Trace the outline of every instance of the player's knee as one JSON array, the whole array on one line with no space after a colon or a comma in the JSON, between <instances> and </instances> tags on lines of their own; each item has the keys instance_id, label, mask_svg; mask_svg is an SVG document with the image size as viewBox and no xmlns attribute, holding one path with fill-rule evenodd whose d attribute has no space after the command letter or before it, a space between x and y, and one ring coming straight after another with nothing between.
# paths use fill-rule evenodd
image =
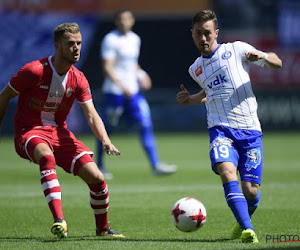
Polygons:
<instances>
[{"instance_id":1,"label":"player's knee","mask_svg":"<svg viewBox=\"0 0 300 250\"><path fill-rule=\"evenodd\" d=\"M99 183L103 183L105 179L103 173L99 170L95 175L91 176L90 183L93 184Z\"/></svg>"},{"instance_id":2,"label":"player's knee","mask_svg":"<svg viewBox=\"0 0 300 250\"><path fill-rule=\"evenodd\" d=\"M257 196L259 189L259 185L254 183L248 182L242 182L242 188L244 195L247 199L251 200L255 199L256 195Z\"/></svg>"},{"instance_id":3,"label":"player's knee","mask_svg":"<svg viewBox=\"0 0 300 250\"><path fill-rule=\"evenodd\" d=\"M216 168L224 184L225 183L237 179L236 169L234 165L230 163L226 164L228 163L221 162L216 164Z\"/></svg>"},{"instance_id":4,"label":"player's knee","mask_svg":"<svg viewBox=\"0 0 300 250\"><path fill-rule=\"evenodd\" d=\"M104 181L104 177L102 173L98 174L100 175L95 176L91 176L84 181L88 184L92 184L103 183Z\"/></svg>"},{"instance_id":5,"label":"player's knee","mask_svg":"<svg viewBox=\"0 0 300 250\"><path fill-rule=\"evenodd\" d=\"M87 184L92 184L103 183L105 179L103 173L100 171L95 163L96 162L87 162L87 163L81 166L78 170L78 176L82 178Z\"/></svg>"}]
</instances>

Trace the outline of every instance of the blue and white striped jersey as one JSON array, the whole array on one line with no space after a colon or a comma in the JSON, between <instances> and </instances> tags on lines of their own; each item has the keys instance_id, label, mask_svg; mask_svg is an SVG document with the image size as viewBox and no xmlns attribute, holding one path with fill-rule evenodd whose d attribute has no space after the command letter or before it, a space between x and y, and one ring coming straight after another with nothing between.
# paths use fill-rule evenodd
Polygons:
<instances>
[{"instance_id":1,"label":"blue and white striped jersey","mask_svg":"<svg viewBox=\"0 0 300 250\"><path fill-rule=\"evenodd\" d=\"M203 56L198 57L189 69L189 74L205 91L207 99L206 103L208 128L216 126L226 126L237 129L244 129L261 131L261 126L257 114L257 103L253 92L249 75L249 62L244 55L250 51L259 51L252 46L243 42L237 41L232 43L220 44L211 56L207 57ZM259 60L253 64L263 67L265 61Z\"/></svg>"}]
</instances>

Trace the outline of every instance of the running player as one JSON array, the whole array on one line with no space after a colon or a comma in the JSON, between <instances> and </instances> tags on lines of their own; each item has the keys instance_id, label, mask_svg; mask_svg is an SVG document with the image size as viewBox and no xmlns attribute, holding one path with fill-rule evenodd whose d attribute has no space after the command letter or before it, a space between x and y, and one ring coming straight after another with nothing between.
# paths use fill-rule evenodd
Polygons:
<instances>
[{"instance_id":1,"label":"running player","mask_svg":"<svg viewBox=\"0 0 300 250\"><path fill-rule=\"evenodd\" d=\"M74 134L67 129L66 119L75 99L80 103L89 125L97 138L102 141L103 149L108 155L121 155L118 149L111 143L101 119L94 107L89 84L83 73L73 66L80 58L82 38L78 24L74 23L63 23L55 28L54 35L55 55L28 63L17 72L0 94L0 126L3 120L10 99L18 96L18 104L15 119L15 148L19 156L39 165L41 183L44 194L54 219L54 223L51 228L51 232L61 238L66 237L68 232L66 221L62 211L61 198L61 190L56 171L56 165L60 166L68 173L78 176L87 183L90 190L90 203L95 215L96 229L96 234L100 236L125 237L109 228L107 215L109 204L109 196L107 186L103 175L92 158L93 152L80 141L75 138Z\"/></svg>"},{"instance_id":2,"label":"running player","mask_svg":"<svg viewBox=\"0 0 300 250\"><path fill-rule=\"evenodd\" d=\"M151 80L148 74L139 66L138 61L140 50L141 38L131 30L136 20L135 19L132 12L128 10L120 10L115 15L115 21L116 29L108 33L104 38L101 45L101 58L105 75L102 91L104 95L103 120L109 134L118 126L120 119L123 114L127 116L128 125L135 126L139 129L141 141L151 166L154 175L161 175L170 174L176 172L177 167L160 162L154 135L149 107L147 101L141 93L139 89L147 90L151 88ZM106 171L103 165L103 161L102 157L103 153L101 141L98 141L98 166L107 178L113 178L112 174Z\"/></svg>"},{"instance_id":3,"label":"running player","mask_svg":"<svg viewBox=\"0 0 300 250\"><path fill-rule=\"evenodd\" d=\"M177 95L177 100L180 105L206 104L208 127L210 139L210 157L213 171L221 177L226 200L237 221L230 234L231 239L241 238L242 242L259 242L250 219L258 205L261 197L259 187L261 183L261 178L263 162L262 129L257 114L257 102L252 90L249 74L249 64L252 63L258 66L277 69L282 67L282 62L274 52L265 53L244 42L237 41L232 43L218 44L217 40L219 31L217 18L214 12L210 10L205 10L197 13L194 17L192 23L192 35L195 45L201 54L189 68L189 74L199 85L203 89L198 93L190 95L182 83L181 90ZM241 179L241 190L238 181L237 170Z\"/></svg>"}]
</instances>

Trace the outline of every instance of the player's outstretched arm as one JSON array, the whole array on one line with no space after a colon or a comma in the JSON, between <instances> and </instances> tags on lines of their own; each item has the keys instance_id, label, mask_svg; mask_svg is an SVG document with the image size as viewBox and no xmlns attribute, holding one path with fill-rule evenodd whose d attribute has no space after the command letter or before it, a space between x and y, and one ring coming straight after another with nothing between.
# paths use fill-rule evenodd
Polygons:
<instances>
[{"instance_id":1,"label":"player's outstretched arm","mask_svg":"<svg viewBox=\"0 0 300 250\"><path fill-rule=\"evenodd\" d=\"M278 69L282 68L282 62L280 58L273 52L268 52L270 53L266 53L267 55L265 66L266 67L272 69Z\"/></svg>"},{"instance_id":2,"label":"player's outstretched arm","mask_svg":"<svg viewBox=\"0 0 300 250\"><path fill-rule=\"evenodd\" d=\"M181 90L182 91L178 92L176 98L178 103L183 106L191 105L204 104L206 101L206 94L204 90L201 90L201 91L197 93L192 95L188 92L183 84L180 85Z\"/></svg>"},{"instance_id":3,"label":"player's outstretched arm","mask_svg":"<svg viewBox=\"0 0 300 250\"><path fill-rule=\"evenodd\" d=\"M246 54L246 59L253 62L262 59L265 61L265 67L269 68L270 69L278 69L282 68L282 62L280 58L273 52L263 53L255 51L251 51L247 53Z\"/></svg>"},{"instance_id":4,"label":"player's outstretched arm","mask_svg":"<svg viewBox=\"0 0 300 250\"><path fill-rule=\"evenodd\" d=\"M2 122L3 120L8 106L9 100L13 98L18 95L8 84L1 92L0 95L0 130L1 132L1 128Z\"/></svg>"},{"instance_id":5,"label":"player's outstretched arm","mask_svg":"<svg viewBox=\"0 0 300 250\"><path fill-rule=\"evenodd\" d=\"M86 102L88 103L84 103L80 104L82 108L89 125L92 131L98 139L102 142L103 146L103 150L109 155L121 155L121 154L117 148L111 143L110 138L109 138L102 120L96 110L94 106L93 102Z\"/></svg>"}]
</instances>

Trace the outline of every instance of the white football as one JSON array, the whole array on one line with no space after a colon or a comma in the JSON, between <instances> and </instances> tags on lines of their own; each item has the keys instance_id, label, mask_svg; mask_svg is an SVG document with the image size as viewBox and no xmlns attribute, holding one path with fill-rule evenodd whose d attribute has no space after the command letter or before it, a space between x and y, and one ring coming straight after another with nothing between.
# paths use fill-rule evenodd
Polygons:
<instances>
[{"instance_id":1,"label":"white football","mask_svg":"<svg viewBox=\"0 0 300 250\"><path fill-rule=\"evenodd\" d=\"M202 202L196 199L190 197L186 197L177 201L174 205L171 212L171 218L174 225L181 231L186 232L190 232L195 231L202 227L203 225L206 221L206 217L207 215L205 207Z\"/></svg>"}]
</instances>

